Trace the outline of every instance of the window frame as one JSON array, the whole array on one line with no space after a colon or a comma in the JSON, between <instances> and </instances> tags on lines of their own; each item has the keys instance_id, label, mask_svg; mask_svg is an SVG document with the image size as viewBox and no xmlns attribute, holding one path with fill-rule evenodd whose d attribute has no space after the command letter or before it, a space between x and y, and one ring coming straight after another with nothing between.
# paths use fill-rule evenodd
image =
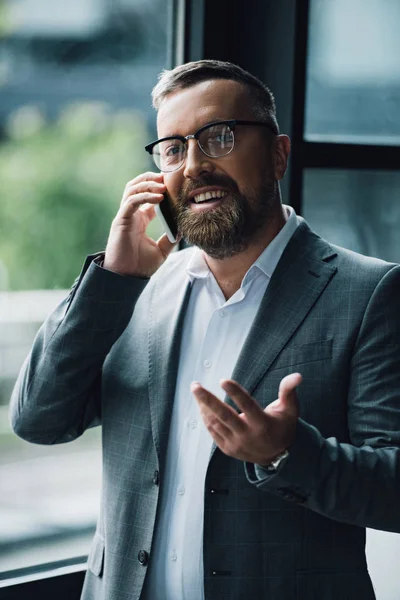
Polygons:
<instances>
[{"instance_id":1,"label":"window frame","mask_svg":"<svg viewBox=\"0 0 400 600\"><path fill-rule=\"evenodd\" d=\"M18 600L29 597L32 598L41 598L41 600L51 600L56 597L59 600L78 600L82 587L86 570L87 556L82 556L55 562L43 564L16 570L1 573L0 586L0 596L1 600Z\"/></svg>"},{"instance_id":2,"label":"window frame","mask_svg":"<svg viewBox=\"0 0 400 600\"><path fill-rule=\"evenodd\" d=\"M292 129L291 133L292 147L290 181L290 202L298 214L302 213L304 186L304 170L309 169L315 169L319 168L330 169L357 170L398 170L400 163L400 146L355 143L357 144L334 142L314 142L305 139L305 112L307 93L307 71L310 13L312 0L296 0L295 62L294 67L292 113Z\"/></svg>"}]
</instances>

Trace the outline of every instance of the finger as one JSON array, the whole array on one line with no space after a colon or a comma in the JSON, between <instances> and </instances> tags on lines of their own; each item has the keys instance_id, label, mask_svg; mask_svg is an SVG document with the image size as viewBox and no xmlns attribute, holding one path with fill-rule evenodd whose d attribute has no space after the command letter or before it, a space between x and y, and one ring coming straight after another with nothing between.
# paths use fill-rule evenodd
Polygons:
<instances>
[{"instance_id":1,"label":"finger","mask_svg":"<svg viewBox=\"0 0 400 600\"><path fill-rule=\"evenodd\" d=\"M148 192L159 194L164 194L166 191L166 187L163 182L145 181L126 186L122 198L122 203L126 202L128 198L136 194Z\"/></svg>"},{"instance_id":2,"label":"finger","mask_svg":"<svg viewBox=\"0 0 400 600\"><path fill-rule=\"evenodd\" d=\"M139 205L138 212L140 212L143 217L144 223L144 227L147 228L148 224L155 218L156 214L154 205L153 205L149 203Z\"/></svg>"},{"instance_id":3,"label":"finger","mask_svg":"<svg viewBox=\"0 0 400 600\"><path fill-rule=\"evenodd\" d=\"M140 174L131 180L126 183L125 189L131 186L141 182L146 182L150 181L163 182L164 178L163 173L157 172L149 172L151 171Z\"/></svg>"},{"instance_id":4,"label":"finger","mask_svg":"<svg viewBox=\"0 0 400 600\"><path fill-rule=\"evenodd\" d=\"M293 398L296 394L296 388L300 385L302 381L302 377L300 373L293 373L288 375L281 380L279 388L279 392L278 397L279 399L292 397Z\"/></svg>"},{"instance_id":5,"label":"finger","mask_svg":"<svg viewBox=\"0 0 400 600\"><path fill-rule=\"evenodd\" d=\"M126 218L132 216L138 209L141 205L146 204L159 204L163 198L163 194L157 194L146 192L147 193L135 194L127 198L125 202L121 206L118 212L118 216L122 218Z\"/></svg>"},{"instance_id":6,"label":"finger","mask_svg":"<svg viewBox=\"0 0 400 600\"><path fill-rule=\"evenodd\" d=\"M131 202L131 201L139 196L143 198L145 194L154 195L162 199L163 199L166 190L165 186L158 186L142 187L134 186L125 192L121 200L120 207Z\"/></svg>"},{"instance_id":7,"label":"finger","mask_svg":"<svg viewBox=\"0 0 400 600\"><path fill-rule=\"evenodd\" d=\"M170 242L167 236L167 234L163 234L157 241L156 243L161 253L166 259L178 242L180 240L178 240L174 243ZM154 211L154 206L153 209Z\"/></svg>"},{"instance_id":8,"label":"finger","mask_svg":"<svg viewBox=\"0 0 400 600\"><path fill-rule=\"evenodd\" d=\"M282 379L279 387L278 400L280 405L285 411L289 411L294 414L298 415L298 406L297 393L296 388L300 385L302 381L302 377L300 373L294 373L287 376Z\"/></svg>"},{"instance_id":9,"label":"finger","mask_svg":"<svg viewBox=\"0 0 400 600\"><path fill-rule=\"evenodd\" d=\"M215 442L220 449L224 449L226 441L224 437L211 427L208 430L210 434L213 438Z\"/></svg>"},{"instance_id":10,"label":"finger","mask_svg":"<svg viewBox=\"0 0 400 600\"><path fill-rule=\"evenodd\" d=\"M231 439L234 433L226 424L217 417L210 411L205 411L201 413L205 425L208 430L213 436L215 440L217 436L219 440L219 444L224 444Z\"/></svg>"},{"instance_id":11,"label":"finger","mask_svg":"<svg viewBox=\"0 0 400 600\"><path fill-rule=\"evenodd\" d=\"M252 419L259 421L260 415L263 411L254 398L237 382L233 380L221 380L220 385L235 403L240 410L251 420Z\"/></svg>"},{"instance_id":12,"label":"finger","mask_svg":"<svg viewBox=\"0 0 400 600\"><path fill-rule=\"evenodd\" d=\"M146 203L139 206L139 210L145 214L148 218L150 222L152 220L155 218L156 214L154 205L149 203Z\"/></svg>"},{"instance_id":13,"label":"finger","mask_svg":"<svg viewBox=\"0 0 400 600\"><path fill-rule=\"evenodd\" d=\"M198 382L191 383L191 390L197 401L202 412L209 411L229 428L234 431L242 431L245 429L245 425L239 417L234 409L220 400L214 395L202 387Z\"/></svg>"}]
</instances>

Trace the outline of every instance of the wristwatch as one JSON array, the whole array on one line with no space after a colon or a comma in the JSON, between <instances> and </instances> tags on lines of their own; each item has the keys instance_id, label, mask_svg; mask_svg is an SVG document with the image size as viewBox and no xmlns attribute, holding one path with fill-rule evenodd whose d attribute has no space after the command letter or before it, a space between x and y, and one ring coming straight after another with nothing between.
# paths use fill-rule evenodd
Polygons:
<instances>
[{"instance_id":1,"label":"wristwatch","mask_svg":"<svg viewBox=\"0 0 400 600\"><path fill-rule=\"evenodd\" d=\"M288 449L284 451L284 452L279 455L269 464L262 467L268 471L276 471L289 455Z\"/></svg>"}]
</instances>

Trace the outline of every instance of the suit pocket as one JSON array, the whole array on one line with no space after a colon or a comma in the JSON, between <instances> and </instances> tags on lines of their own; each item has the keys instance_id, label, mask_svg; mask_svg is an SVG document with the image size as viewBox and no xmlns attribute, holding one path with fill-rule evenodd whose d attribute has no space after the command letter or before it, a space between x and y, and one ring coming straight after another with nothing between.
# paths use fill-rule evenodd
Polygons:
<instances>
[{"instance_id":1,"label":"suit pocket","mask_svg":"<svg viewBox=\"0 0 400 600\"><path fill-rule=\"evenodd\" d=\"M333 339L330 339L321 341L286 347L282 350L270 367L270 371L282 368L289 368L306 363L324 360L332 358L332 353Z\"/></svg>"},{"instance_id":2,"label":"suit pocket","mask_svg":"<svg viewBox=\"0 0 400 600\"><path fill-rule=\"evenodd\" d=\"M92 543L88 558L88 568L93 574L97 576L101 576L103 568L104 558L105 545L104 538L97 533L96 533Z\"/></svg>"},{"instance_id":3,"label":"suit pocket","mask_svg":"<svg viewBox=\"0 0 400 600\"><path fill-rule=\"evenodd\" d=\"M297 572L297 591L296 600L354 600L357 598L364 600L376 600L371 581L367 572L363 570L357 571L314 571Z\"/></svg>"}]
</instances>

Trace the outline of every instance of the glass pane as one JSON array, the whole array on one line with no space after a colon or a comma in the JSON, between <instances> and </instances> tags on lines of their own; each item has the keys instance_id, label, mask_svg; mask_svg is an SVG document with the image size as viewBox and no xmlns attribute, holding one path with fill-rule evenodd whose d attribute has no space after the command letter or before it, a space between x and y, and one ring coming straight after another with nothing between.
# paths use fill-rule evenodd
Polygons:
<instances>
[{"instance_id":1,"label":"glass pane","mask_svg":"<svg viewBox=\"0 0 400 600\"><path fill-rule=\"evenodd\" d=\"M400 18L400 2L396 0L311 0L307 78L307 90L305 124L305 139L312 141L327 141L351 143L394 145L400 144L400 37L398 33Z\"/></svg>"},{"instance_id":2,"label":"glass pane","mask_svg":"<svg viewBox=\"0 0 400 600\"><path fill-rule=\"evenodd\" d=\"M302 215L317 233L331 242L364 254L395 262L400 262L400 204L399 200L400 190L400 172L310 169L304 172L303 206Z\"/></svg>"},{"instance_id":3,"label":"glass pane","mask_svg":"<svg viewBox=\"0 0 400 600\"><path fill-rule=\"evenodd\" d=\"M45 318L67 294L87 255L105 247L111 222L118 208L126 182L145 170L154 169L143 145L155 138L155 112L151 106L150 93L160 71L166 66L168 5L164 0L118 0L111 2L104 0L4 0L0 2L0 437L0 572L87 554L99 509L101 466L99 429L91 430L74 443L48 447L31 445L19 439L11 432L8 421L8 400L18 372L30 348L35 333ZM154 221L149 232L154 238L161 234L160 222Z\"/></svg>"}]
</instances>

